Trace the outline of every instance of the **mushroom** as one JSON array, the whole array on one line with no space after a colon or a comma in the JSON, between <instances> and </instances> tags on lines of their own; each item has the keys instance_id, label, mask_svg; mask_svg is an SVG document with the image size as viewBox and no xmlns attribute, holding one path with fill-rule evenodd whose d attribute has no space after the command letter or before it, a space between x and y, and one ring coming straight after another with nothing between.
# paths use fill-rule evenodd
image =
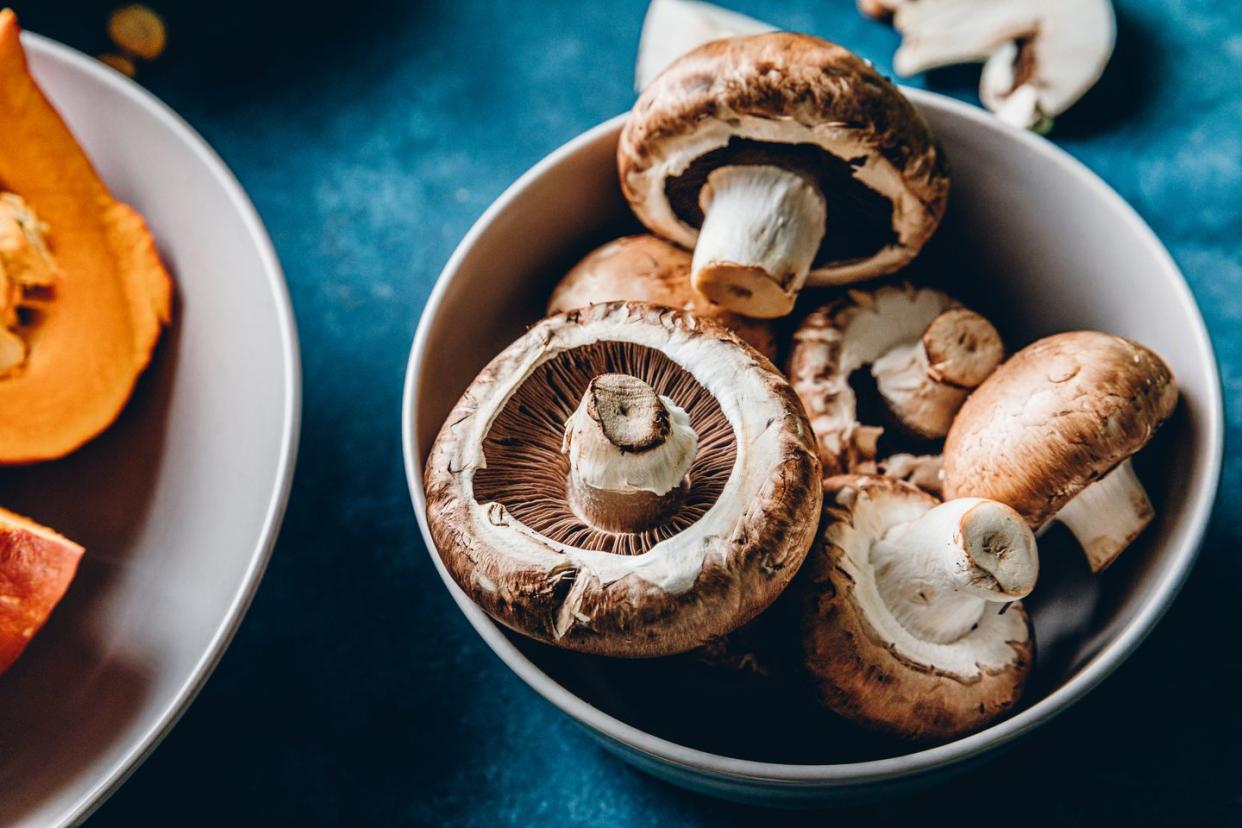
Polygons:
<instances>
[{"instance_id":1,"label":"mushroom","mask_svg":"<svg viewBox=\"0 0 1242 828\"><path fill-rule=\"evenodd\" d=\"M425 473L428 523L444 566L467 595L503 625L542 641L578 651L626 657L658 656L688 651L737 628L766 608L792 579L815 535L820 505L820 476L811 431L795 394L771 363L725 328L685 312L639 303L613 301L547 317L498 356L475 379L448 417L430 452Z\"/></svg>"},{"instance_id":2,"label":"mushroom","mask_svg":"<svg viewBox=\"0 0 1242 828\"><path fill-rule=\"evenodd\" d=\"M1110 0L911 0L883 5L895 7L894 24L904 39L893 60L896 73L907 76L942 66L972 62L983 62L979 94L985 106L1006 123L1046 131L1054 118L1078 101L1100 78L1114 50L1116 35L1115 15Z\"/></svg>"},{"instance_id":3,"label":"mushroom","mask_svg":"<svg viewBox=\"0 0 1242 828\"><path fill-rule=\"evenodd\" d=\"M947 497L981 496L1007 503L1021 513L1033 528L1042 528L1054 518L1066 525L1083 547L1092 571L1099 572L1109 566L1154 518L1154 510L1128 459L1144 447L1176 407L1178 391L1169 367L1153 352L1133 340L1098 332L1080 331L1046 337L1016 353L975 391L959 412L944 447L944 484Z\"/></svg>"},{"instance_id":4,"label":"mushroom","mask_svg":"<svg viewBox=\"0 0 1242 828\"><path fill-rule=\"evenodd\" d=\"M745 15L698 0L651 0L641 30L635 77L635 92L641 92L662 71L677 58L701 44L722 38L773 31L773 26Z\"/></svg>"},{"instance_id":5,"label":"mushroom","mask_svg":"<svg viewBox=\"0 0 1242 828\"><path fill-rule=\"evenodd\" d=\"M688 252L653 235L643 234L623 237L609 242L587 254L558 284L554 290L547 309L549 315L601 302L614 301L634 301L667 306L691 311L700 317L712 318L730 329L770 359L776 356L776 342L771 323L739 316L709 302L692 288L690 282L691 256Z\"/></svg>"},{"instance_id":6,"label":"mushroom","mask_svg":"<svg viewBox=\"0 0 1242 828\"><path fill-rule=\"evenodd\" d=\"M622 189L639 219L654 232L694 252L692 279L695 289L731 311L760 319L788 314L804 284L845 284L895 271L912 260L938 226L946 204L949 180L944 157L927 125L910 103L867 63L841 47L808 35L770 33L712 41L679 58L644 90L623 128L617 152Z\"/></svg>"},{"instance_id":7,"label":"mushroom","mask_svg":"<svg viewBox=\"0 0 1242 828\"><path fill-rule=\"evenodd\" d=\"M880 396L899 425L920 438L944 437L954 417L972 389L994 371L1004 355L1000 336L985 318L959 305L943 292L904 284L884 286L872 291L851 290L845 296L809 314L794 333L788 373L793 386L803 402L816 435L820 458L826 475L870 468L862 465L877 458L877 442L884 428L858 423L857 398L849 380L854 371L869 365Z\"/></svg>"},{"instance_id":8,"label":"mushroom","mask_svg":"<svg viewBox=\"0 0 1242 828\"><path fill-rule=\"evenodd\" d=\"M1034 662L1033 627L1018 600L1031 592L1038 574L1037 548L1032 532L1018 514L1003 504L974 497L941 502L910 484L884 477L847 475L824 481L825 508L821 542L812 549L801 574L801 638L805 663L822 704L864 726L915 739L947 739L981 728L1015 706Z\"/></svg>"},{"instance_id":9,"label":"mushroom","mask_svg":"<svg viewBox=\"0 0 1242 828\"><path fill-rule=\"evenodd\" d=\"M943 459L941 454L917 455L910 453L896 453L876 462L875 470L878 474L908 482L939 498L943 496L943 484L942 477ZM860 469L868 469L865 465Z\"/></svg>"},{"instance_id":10,"label":"mushroom","mask_svg":"<svg viewBox=\"0 0 1242 828\"><path fill-rule=\"evenodd\" d=\"M856 0L859 11L869 17L876 19L888 19L893 15L897 8L904 4L905 0Z\"/></svg>"}]
</instances>

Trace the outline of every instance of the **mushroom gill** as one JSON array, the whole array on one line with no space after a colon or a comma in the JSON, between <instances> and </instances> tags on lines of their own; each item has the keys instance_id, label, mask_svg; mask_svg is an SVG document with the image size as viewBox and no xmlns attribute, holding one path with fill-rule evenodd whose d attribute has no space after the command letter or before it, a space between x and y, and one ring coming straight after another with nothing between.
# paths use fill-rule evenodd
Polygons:
<instances>
[{"instance_id":1,"label":"mushroom gill","mask_svg":"<svg viewBox=\"0 0 1242 828\"><path fill-rule=\"evenodd\" d=\"M737 454L735 435L717 400L687 371L658 351L631 342L601 341L556 353L534 370L507 401L492 424L482 444L487 466L474 473L474 497L479 503L500 502L512 517L550 540L570 546L622 555L638 555L691 526L716 503L733 469ZM569 488L570 462L563 450L566 424L577 410L593 379L610 374L634 376L685 411L699 443L688 473L689 483L681 507L657 524L636 532L612 531L586 523L572 508Z\"/></svg>"}]
</instances>

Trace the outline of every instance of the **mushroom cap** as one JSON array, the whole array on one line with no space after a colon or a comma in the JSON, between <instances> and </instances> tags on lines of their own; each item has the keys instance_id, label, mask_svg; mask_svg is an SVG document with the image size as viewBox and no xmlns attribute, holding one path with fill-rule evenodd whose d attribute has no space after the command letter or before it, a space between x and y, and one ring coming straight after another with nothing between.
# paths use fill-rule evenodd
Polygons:
<instances>
[{"instance_id":1,"label":"mushroom cap","mask_svg":"<svg viewBox=\"0 0 1242 828\"><path fill-rule=\"evenodd\" d=\"M924 120L898 90L864 61L842 47L811 36L781 32L710 41L679 58L643 91L623 129L617 150L621 187L639 219L651 230L687 248L694 248L703 216L698 194L711 171L725 165L774 164L803 172L816 181L827 203L828 231L808 277L808 284L841 284L893 272L912 260L937 227L946 206L949 181L945 157Z\"/></svg>"},{"instance_id":2,"label":"mushroom cap","mask_svg":"<svg viewBox=\"0 0 1242 828\"><path fill-rule=\"evenodd\" d=\"M1010 505L1036 529L1052 518L1070 499L1144 447L1176 407L1178 391L1170 369L1155 353L1131 339L1093 331L1062 333L1039 340L1016 353L975 390L959 412L945 441L943 476L946 497L984 496Z\"/></svg>"},{"instance_id":3,"label":"mushroom cap","mask_svg":"<svg viewBox=\"0 0 1242 828\"><path fill-rule=\"evenodd\" d=\"M614 301L547 317L495 358L472 383L445 422L428 458L425 474L428 522L443 564L463 590L498 622L531 637L569 649L614 656L643 657L684 652L737 628L766 608L792 579L815 535L820 505L820 475L810 428L795 394L772 364L722 326L681 311L639 303ZM699 451L689 473L691 488L680 522L641 534L609 533L582 526L564 504L565 469L560 452L560 430L593 376L608 372L633 374L687 410L699 439ZM531 431L523 437L513 423Z\"/></svg>"},{"instance_id":4,"label":"mushroom cap","mask_svg":"<svg viewBox=\"0 0 1242 828\"><path fill-rule=\"evenodd\" d=\"M566 274L554 289L547 310L549 315L602 302L619 301L641 302L690 311L723 324L770 359L776 357L776 340L771 323L735 314L709 301L692 288L690 279L692 256L685 250L651 234L639 234L619 238L600 246L588 254Z\"/></svg>"},{"instance_id":5,"label":"mushroom cap","mask_svg":"<svg viewBox=\"0 0 1242 828\"><path fill-rule=\"evenodd\" d=\"M812 549L800 574L802 609L801 637L806 665L822 704L866 727L916 739L945 739L979 729L1012 708L1020 698L1034 661L1033 627L1021 604L990 604L975 629L953 643L939 644L917 639L898 622L880 596L870 558L871 545L892 527L915 520L940 502L912 485L892 478L866 475L841 475L824 480L824 521L820 539Z\"/></svg>"},{"instance_id":6,"label":"mushroom cap","mask_svg":"<svg viewBox=\"0 0 1242 828\"><path fill-rule=\"evenodd\" d=\"M931 323L958 303L942 291L902 284L883 286L873 291L850 290L847 294L807 315L794 333L787 374L802 401L816 435L819 454L825 476L855 471L863 463L876 459L876 443L882 428L858 423L857 398L849 378L856 371L903 344L920 342Z\"/></svg>"}]
</instances>

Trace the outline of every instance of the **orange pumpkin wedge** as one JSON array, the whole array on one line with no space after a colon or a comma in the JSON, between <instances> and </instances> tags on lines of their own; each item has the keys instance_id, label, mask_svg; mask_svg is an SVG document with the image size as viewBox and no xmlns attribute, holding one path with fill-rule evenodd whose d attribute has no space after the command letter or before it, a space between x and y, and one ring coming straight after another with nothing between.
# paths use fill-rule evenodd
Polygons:
<instances>
[{"instance_id":1,"label":"orange pumpkin wedge","mask_svg":"<svg viewBox=\"0 0 1242 828\"><path fill-rule=\"evenodd\" d=\"M0 508L0 674L8 669L21 654L35 634L44 624L67 590L76 573L83 552L83 548L53 531Z\"/></svg>"},{"instance_id":2,"label":"orange pumpkin wedge","mask_svg":"<svg viewBox=\"0 0 1242 828\"><path fill-rule=\"evenodd\" d=\"M39 286L12 334L22 338L24 350L10 340L10 354L19 354L23 363L0 376L0 466L56 459L75 450L110 427L125 405L141 372L147 367L163 326L170 320L172 285L142 217L112 196L72 134L30 75L19 39L19 26L12 11L0 11L0 193L14 194L31 210L44 229L56 268L50 286Z\"/></svg>"}]
</instances>

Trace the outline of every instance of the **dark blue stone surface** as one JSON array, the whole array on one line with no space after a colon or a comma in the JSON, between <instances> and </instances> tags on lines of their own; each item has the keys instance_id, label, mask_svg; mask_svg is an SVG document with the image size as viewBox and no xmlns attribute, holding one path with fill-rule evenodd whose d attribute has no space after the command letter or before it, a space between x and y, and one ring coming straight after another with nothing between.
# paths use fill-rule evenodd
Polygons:
<instances>
[{"instance_id":1,"label":"dark blue stone surface","mask_svg":"<svg viewBox=\"0 0 1242 828\"><path fill-rule=\"evenodd\" d=\"M400 461L399 404L405 358L424 299L455 244L491 200L544 153L631 104L630 72L645 2L360 2L325 5L264 0L218 4L151 1L170 22L169 50L140 80L191 121L231 165L265 219L287 272L302 338L305 408L298 474L280 544L252 609L220 667L179 727L95 819L100 825L272 823L526 825L939 824L946 815L1002 824L1239 824L1242 820L1242 648L1238 646L1242 463L1231 451L1210 541L1181 598L1136 656L1085 701L987 767L913 798L830 814L774 814L690 795L647 777L609 756L505 669L468 628L434 574L413 521ZM1053 139L1095 170L1136 207L1173 252L1201 303L1221 357L1234 446L1242 425L1242 84L1242 5L1235 0L1117 0L1121 41L1103 84L1059 123ZM858 17L850 0L802 0L778 4L730 2L782 26L840 40L887 70L897 37L885 26ZM104 49L103 20L112 3L15 0L25 25L93 53ZM932 87L973 100L974 72L951 70L933 77Z\"/></svg>"}]
</instances>

